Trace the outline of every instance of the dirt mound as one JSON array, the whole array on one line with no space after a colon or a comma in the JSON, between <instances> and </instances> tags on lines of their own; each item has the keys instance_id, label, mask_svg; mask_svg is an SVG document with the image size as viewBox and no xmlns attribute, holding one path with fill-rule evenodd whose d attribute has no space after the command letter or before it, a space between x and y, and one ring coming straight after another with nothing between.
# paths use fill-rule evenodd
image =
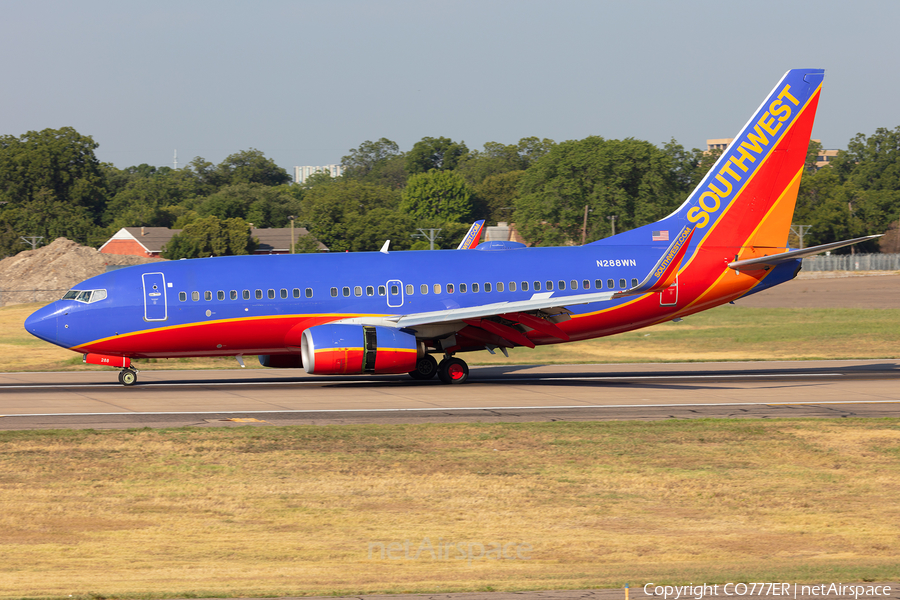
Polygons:
<instances>
[{"instance_id":1,"label":"dirt mound","mask_svg":"<svg viewBox=\"0 0 900 600\"><path fill-rule=\"evenodd\" d=\"M40 301L47 302L60 298L65 291L86 279L106 272L108 265L126 266L160 261L164 259L133 256L103 254L94 248L85 247L65 238L58 238L49 245L33 250L25 251L0 261L0 306L19 303Z\"/></svg>"}]
</instances>

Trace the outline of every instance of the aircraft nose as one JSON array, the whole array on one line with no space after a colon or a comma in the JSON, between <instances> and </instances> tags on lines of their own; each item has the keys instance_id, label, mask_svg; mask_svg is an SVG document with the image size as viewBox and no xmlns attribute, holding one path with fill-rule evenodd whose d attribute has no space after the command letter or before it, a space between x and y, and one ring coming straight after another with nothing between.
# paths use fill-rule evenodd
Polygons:
<instances>
[{"instance_id":1,"label":"aircraft nose","mask_svg":"<svg viewBox=\"0 0 900 600\"><path fill-rule=\"evenodd\" d=\"M58 339L58 316L53 303L40 309L29 316L25 321L24 325L27 331L36 337L55 344Z\"/></svg>"}]
</instances>

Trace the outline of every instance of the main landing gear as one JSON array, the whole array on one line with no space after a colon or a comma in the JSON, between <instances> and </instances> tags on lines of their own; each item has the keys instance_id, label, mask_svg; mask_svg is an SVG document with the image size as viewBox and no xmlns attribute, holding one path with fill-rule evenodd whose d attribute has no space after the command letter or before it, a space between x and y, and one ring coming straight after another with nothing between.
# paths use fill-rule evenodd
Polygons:
<instances>
[{"instance_id":1,"label":"main landing gear","mask_svg":"<svg viewBox=\"0 0 900 600\"><path fill-rule=\"evenodd\" d=\"M131 386L136 384L137 380L137 371L131 368L125 368L119 372L118 377L119 382L123 385L127 386Z\"/></svg>"},{"instance_id":2,"label":"main landing gear","mask_svg":"<svg viewBox=\"0 0 900 600\"><path fill-rule=\"evenodd\" d=\"M418 380L428 380L433 378L437 374L440 380L446 384L462 384L467 380L469 373L468 365L462 359L446 356L439 364L432 355L426 354L417 361L415 370L408 373L412 378Z\"/></svg>"}]
</instances>

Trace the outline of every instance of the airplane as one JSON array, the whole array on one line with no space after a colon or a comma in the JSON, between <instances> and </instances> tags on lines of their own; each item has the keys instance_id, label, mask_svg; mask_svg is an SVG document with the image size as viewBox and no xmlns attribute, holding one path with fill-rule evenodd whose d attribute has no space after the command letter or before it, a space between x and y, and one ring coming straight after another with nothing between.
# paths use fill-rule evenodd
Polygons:
<instances>
[{"instance_id":1,"label":"airplane","mask_svg":"<svg viewBox=\"0 0 900 600\"><path fill-rule=\"evenodd\" d=\"M476 223L456 250L391 252L387 241L379 252L216 257L132 266L90 278L28 317L24 327L36 337L83 354L84 363L119 367L119 382L129 387L138 381L132 359L234 356L243 367L243 355L256 355L263 367L304 369L311 374L409 374L413 379L428 380L437 375L446 384L463 384L469 377L468 365L457 354L483 350L507 353L507 349L590 339L638 329L713 308L793 279L801 268L801 258L877 236L793 250L786 245L824 75L823 69L788 70L683 205L662 220L581 246L527 248L521 243L489 241L474 246L484 223Z\"/></svg>"}]
</instances>

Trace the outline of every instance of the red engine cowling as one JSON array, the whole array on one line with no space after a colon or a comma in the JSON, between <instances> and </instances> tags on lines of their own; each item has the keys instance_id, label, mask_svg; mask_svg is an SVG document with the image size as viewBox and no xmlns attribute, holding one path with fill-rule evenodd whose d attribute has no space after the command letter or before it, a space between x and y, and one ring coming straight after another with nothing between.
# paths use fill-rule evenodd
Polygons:
<instances>
[{"instance_id":1,"label":"red engine cowling","mask_svg":"<svg viewBox=\"0 0 900 600\"><path fill-rule=\"evenodd\" d=\"M394 373L406 373L414 370L420 351L414 335L389 327L352 325L346 324L325 324L306 329L301 340L301 355L304 368L309 374Z\"/></svg>"}]
</instances>

